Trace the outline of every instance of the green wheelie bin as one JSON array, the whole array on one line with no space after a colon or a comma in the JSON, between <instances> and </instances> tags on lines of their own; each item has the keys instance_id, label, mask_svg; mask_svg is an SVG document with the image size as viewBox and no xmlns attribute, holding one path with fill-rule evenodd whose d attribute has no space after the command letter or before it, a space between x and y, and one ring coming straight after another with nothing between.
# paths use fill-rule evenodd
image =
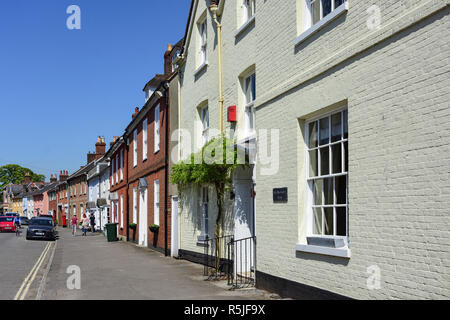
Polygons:
<instances>
[{"instance_id":1,"label":"green wheelie bin","mask_svg":"<svg viewBox=\"0 0 450 320\"><path fill-rule=\"evenodd\" d=\"M107 241L110 242L118 241L117 234L117 223L109 223L105 225L106 231Z\"/></svg>"}]
</instances>

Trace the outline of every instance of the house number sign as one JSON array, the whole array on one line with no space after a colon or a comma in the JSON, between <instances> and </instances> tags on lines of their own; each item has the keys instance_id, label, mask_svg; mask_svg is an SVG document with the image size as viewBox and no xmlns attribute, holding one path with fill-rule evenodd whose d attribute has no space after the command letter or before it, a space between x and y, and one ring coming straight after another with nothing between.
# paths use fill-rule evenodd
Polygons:
<instances>
[{"instance_id":1,"label":"house number sign","mask_svg":"<svg viewBox=\"0 0 450 320\"><path fill-rule=\"evenodd\" d=\"M274 188L273 191L273 202L276 203L283 202L287 202L288 200L288 189L287 187L285 188Z\"/></svg>"}]
</instances>

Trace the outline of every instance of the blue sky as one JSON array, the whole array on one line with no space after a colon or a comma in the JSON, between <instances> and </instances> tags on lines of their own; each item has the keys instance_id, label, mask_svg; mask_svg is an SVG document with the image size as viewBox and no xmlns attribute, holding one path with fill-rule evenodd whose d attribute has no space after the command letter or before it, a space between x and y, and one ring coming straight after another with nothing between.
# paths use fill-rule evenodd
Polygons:
<instances>
[{"instance_id":1,"label":"blue sky","mask_svg":"<svg viewBox=\"0 0 450 320\"><path fill-rule=\"evenodd\" d=\"M47 177L64 169L72 173L86 163L86 153L95 150L96 136L104 136L108 146L113 136L120 136L129 122L135 107L141 107L144 102L143 86L157 73L163 73L163 55L169 43L174 44L184 36L190 0L161 1L153 0L112 1L102 0L0 0L0 125L1 131L0 166L13 163L27 167ZM69 30L66 25L68 5L79 5L81 12L81 30Z\"/></svg>"}]
</instances>

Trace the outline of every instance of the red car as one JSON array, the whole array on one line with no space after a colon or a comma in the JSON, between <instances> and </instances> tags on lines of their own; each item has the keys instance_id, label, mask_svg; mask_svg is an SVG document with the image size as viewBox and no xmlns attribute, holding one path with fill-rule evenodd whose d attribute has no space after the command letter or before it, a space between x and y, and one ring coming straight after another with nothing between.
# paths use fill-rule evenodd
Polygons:
<instances>
[{"instance_id":1,"label":"red car","mask_svg":"<svg viewBox=\"0 0 450 320\"><path fill-rule=\"evenodd\" d=\"M14 224L14 218L16 217L10 216L0 216L0 232L15 232L16 230L16 228Z\"/></svg>"}]
</instances>

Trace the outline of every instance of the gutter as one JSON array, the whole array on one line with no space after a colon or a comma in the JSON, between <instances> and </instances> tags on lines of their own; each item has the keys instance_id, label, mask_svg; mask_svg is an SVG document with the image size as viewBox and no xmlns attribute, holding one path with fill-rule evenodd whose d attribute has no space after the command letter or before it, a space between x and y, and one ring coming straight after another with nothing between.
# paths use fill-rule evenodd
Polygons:
<instances>
[{"instance_id":1,"label":"gutter","mask_svg":"<svg viewBox=\"0 0 450 320\"><path fill-rule=\"evenodd\" d=\"M168 172L169 168L168 164L169 144L169 105L168 90L165 84L164 89L164 93L166 101L165 128L165 166L165 177L164 208L165 212L164 216L165 226L165 256L168 257L168 235L167 237L168 229L167 223L168 221L168 207L167 209L168 201Z\"/></svg>"}]
</instances>

